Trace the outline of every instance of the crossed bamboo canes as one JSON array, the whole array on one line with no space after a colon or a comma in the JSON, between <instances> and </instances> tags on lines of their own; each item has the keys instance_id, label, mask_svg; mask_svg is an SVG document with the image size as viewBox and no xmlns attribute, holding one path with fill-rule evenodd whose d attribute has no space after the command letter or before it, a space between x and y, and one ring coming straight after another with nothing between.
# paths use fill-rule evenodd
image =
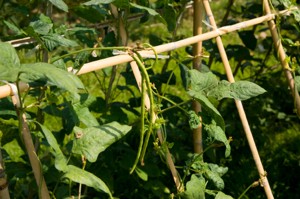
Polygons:
<instances>
[{"instance_id":1,"label":"crossed bamboo canes","mask_svg":"<svg viewBox=\"0 0 300 199\"><path fill-rule=\"evenodd\" d=\"M241 101L239 100L235 100L236 106L243 126L250 149L260 176L260 182L264 189L268 199L272 199L274 198L264 169L256 146L250 127L247 118ZM226 73L228 80L228 81L232 83L235 82L234 78L225 49L220 36L217 36L216 39L217 45ZM203 0L203 4L210 23L213 29L217 31L217 26L212 12L209 4L208 0Z\"/></svg>"},{"instance_id":2,"label":"crossed bamboo canes","mask_svg":"<svg viewBox=\"0 0 300 199\"><path fill-rule=\"evenodd\" d=\"M161 53L171 51L176 49L194 44L198 42L208 40L222 35L249 27L269 21L275 19L275 14L269 14L253 19L227 26L222 27L212 31L195 36L173 42L166 44L160 45L153 48L157 53ZM68 70L75 73L79 75L106 68L111 66L126 63L134 60L130 55L125 54L121 54L116 56L110 57L95 61L84 64L81 69L77 72L74 68L68 68ZM8 96L13 95L13 93L9 85L0 86L0 99ZM143 50L139 51L139 55L153 55L154 53L152 49L147 50ZM21 82L20 91L24 91L30 87L26 84ZM279 14L285 14L289 13L289 10L285 10L278 13Z\"/></svg>"}]
</instances>

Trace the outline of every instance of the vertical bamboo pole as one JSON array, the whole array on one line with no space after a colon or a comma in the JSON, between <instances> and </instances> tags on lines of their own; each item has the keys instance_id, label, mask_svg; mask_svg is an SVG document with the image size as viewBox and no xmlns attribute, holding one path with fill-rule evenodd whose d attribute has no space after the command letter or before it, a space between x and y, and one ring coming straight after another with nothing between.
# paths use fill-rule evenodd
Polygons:
<instances>
[{"instance_id":1,"label":"vertical bamboo pole","mask_svg":"<svg viewBox=\"0 0 300 199\"><path fill-rule=\"evenodd\" d=\"M18 117L19 117L20 124L19 124L21 128L20 129L21 133L24 143L29 159L34 175L39 191L38 191L40 195L39 198L44 199L50 199L49 191L48 190L43 174L40 162L36 153L32 139L30 132L30 130L26 120L26 115L21 110L20 112L21 104L21 103L19 99L17 86L13 84L9 84L11 87L12 93L14 93L13 97L12 95L12 100L16 109Z\"/></svg>"},{"instance_id":2,"label":"vertical bamboo pole","mask_svg":"<svg viewBox=\"0 0 300 199\"><path fill-rule=\"evenodd\" d=\"M235 100L236 106L243 126L250 149L260 176L260 181L265 191L266 195L268 199L272 199L274 198L264 169L256 146L250 127L247 118L241 101L239 100ZM217 46L221 56L222 62L223 62L226 73L228 79L231 83L235 82L229 62L227 57L226 52L224 47L220 36L216 37ZM214 30L217 30L217 26L212 12L209 4L208 0L203 0L203 4L207 15L209 18L210 23Z\"/></svg>"},{"instance_id":3,"label":"vertical bamboo pole","mask_svg":"<svg viewBox=\"0 0 300 199\"><path fill-rule=\"evenodd\" d=\"M203 7L202 0L194 0L193 9L194 7L193 24L193 32L194 36L202 34L202 25ZM193 138L194 152L199 154L203 152L202 135L202 126L201 124L198 128L193 130ZM200 42L194 44L193 47L193 57L194 55L193 64L193 68L197 70L200 70L201 66L201 61L202 45L202 41L198 41ZM197 101L193 101L192 104L193 109L196 113L201 112L201 106L199 102Z\"/></svg>"},{"instance_id":4,"label":"vertical bamboo pole","mask_svg":"<svg viewBox=\"0 0 300 199\"><path fill-rule=\"evenodd\" d=\"M276 50L280 61L282 66L291 91L293 96L298 116L300 116L300 101L299 94L296 88L295 89L295 84L293 76L288 63L286 59L286 54L283 48L279 35L277 31L276 25L274 20L270 20L269 22L268 20L268 25L271 32L272 37L274 44ZM271 12L270 6L268 0L263 0L263 5L265 14L269 15Z\"/></svg>"},{"instance_id":5,"label":"vertical bamboo pole","mask_svg":"<svg viewBox=\"0 0 300 199\"><path fill-rule=\"evenodd\" d=\"M166 148L166 161L169 168L173 177L174 182L176 186L178 192L182 192L184 189L184 187L180 180L179 174L178 173L175 167L175 165L171 156L171 154L168 148ZM142 78L141 77L141 73L135 61L131 61L130 64L138 86L141 92L141 87L142 81L141 83ZM161 144L163 144L164 143L164 139L162 133L160 129L157 130L157 135ZM145 105L147 110L150 110L150 102L148 94L146 94L145 99ZM156 119L159 117L155 114L155 115L153 119L154 121L150 121L154 123Z\"/></svg>"},{"instance_id":6,"label":"vertical bamboo pole","mask_svg":"<svg viewBox=\"0 0 300 199\"><path fill-rule=\"evenodd\" d=\"M5 173L4 165L2 157L2 153L0 149L0 199L10 199L9 191L8 188L8 184Z\"/></svg>"}]
</instances>

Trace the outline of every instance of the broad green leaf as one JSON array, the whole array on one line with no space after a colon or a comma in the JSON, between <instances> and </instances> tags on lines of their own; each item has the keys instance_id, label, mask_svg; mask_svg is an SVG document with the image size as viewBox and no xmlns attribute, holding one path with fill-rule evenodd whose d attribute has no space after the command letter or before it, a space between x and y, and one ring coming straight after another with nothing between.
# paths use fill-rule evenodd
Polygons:
<instances>
[{"instance_id":1,"label":"broad green leaf","mask_svg":"<svg viewBox=\"0 0 300 199\"><path fill-rule=\"evenodd\" d=\"M40 127L46 139L49 144L53 149L54 151L55 161L55 165L56 169L60 170L61 171L65 172L67 168L67 161L60 148L58 143L56 139L52 133L48 128L41 124L37 122L36 122Z\"/></svg>"},{"instance_id":2,"label":"broad green leaf","mask_svg":"<svg viewBox=\"0 0 300 199\"><path fill-rule=\"evenodd\" d=\"M191 180L187 182L186 186L186 190L185 192L181 194L184 199L205 199L205 195L206 183L204 178L200 176L201 177L199 177L194 174L191 176Z\"/></svg>"},{"instance_id":3,"label":"broad green leaf","mask_svg":"<svg viewBox=\"0 0 300 199\"><path fill-rule=\"evenodd\" d=\"M63 0L49 0L53 5L62 10L66 12L68 12L68 8L67 4L65 4Z\"/></svg>"},{"instance_id":4,"label":"broad green leaf","mask_svg":"<svg viewBox=\"0 0 300 199\"><path fill-rule=\"evenodd\" d=\"M12 161L15 162L21 162L25 163L25 161L20 157L25 154L21 147L20 148L19 144L16 139L13 139L11 142L7 143L2 147L6 152L9 156Z\"/></svg>"},{"instance_id":5,"label":"broad green leaf","mask_svg":"<svg viewBox=\"0 0 300 199\"><path fill-rule=\"evenodd\" d=\"M210 72L204 73L202 73L197 70L193 69L194 70L190 70L191 86L191 90L198 92L206 92L215 87L218 85L218 80L214 74Z\"/></svg>"},{"instance_id":6,"label":"broad green leaf","mask_svg":"<svg viewBox=\"0 0 300 199\"><path fill-rule=\"evenodd\" d=\"M232 98L240 100L245 100L263 93L266 92L265 90L256 84L253 83L248 81L240 81L232 83L230 83L225 80L221 80L216 87L207 92L207 96L210 96L220 100L224 98Z\"/></svg>"},{"instance_id":7,"label":"broad green leaf","mask_svg":"<svg viewBox=\"0 0 300 199\"><path fill-rule=\"evenodd\" d=\"M8 69L19 67L20 67L20 61L15 49L13 48L11 44L2 42L0 40L0 65L1 73L6 73ZM1 78L2 75L0 74L0 79L5 80Z\"/></svg>"},{"instance_id":8,"label":"broad green leaf","mask_svg":"<svg viewBox=\"0 0 300 199\"><path fill-rule=\"evenodd\" d=\"M169 6L165 6L167 7L164 7L163 11L162 16L165 20L167 23L167 27L170 32L174 31L176 27L177 19L176 13L173 7Z\"/></svg>"},{"instance_id":9,"label":"broad green leaf","mask_svg":"<svg viewBox=\"0 0 300 199\"><path fill-rule=\"evenodd\" d=\"M112 144L127 134L131 129L131 127L126 125L122 125L116 122L111 122L111 123L96 127L91 127L83 129L78 127L74 127L74 131L76 139L73 144L72 152L77 154L84 155L88 161L93 162L97 160L98 155Z\"/></svg>"},{"instance_id":10,"label":"broad green leaf","mask_svg":"<svg viewBox=\"0 0 300 199\"><path fill-rule=\"evenodd\" d=\"M186 89L188 89L189 84L190 86L189 70L187 66L181 63L179 63L180 75L183 87Z\"/></svg>"},{"instance_id":11,"label":"broad green leaf","mask_svg":"<svg viewBox=\"0 0 300 199\"><path fill-rule=\"evenodd\" d=\"M216 122L213 120L211 124L207 125L205 125L205 129L208 133L210 137L214 138L214 139L223 143L225 143L224 144L226 148L225 153L225 157L227 157L229 156L231 152L231 148L228 140L223 129L219 126L217 126Z\"/></svg>"},{"instance_id":12,"label":"broad green leaf","mask_svg":"<svg viewBox=\"0 0 300 199\"><path fill-rule=\"evenodd\" d=\"M224 192L219 191L216 196L215 199L232 199L234 198L230 196L223 193Z\"/></svg>"},{"instance_id":13,"label":"broad green leaf","mask_svg":"<svg viewBox=\"0 0 300 199\"><path fill-rule=\"evenodd\" d=\"M114 2L116 0L91 0L89 1L82 4L89 6L92 5L107 4Z\"/></svg>"},{"instance_id":14,"label":"broad green leaf","mask_svg":"<svg viewBox=\"0 0 300 199\"><path fill-rule=\"evenodd\" d=\"M31 22L30 22L29 26L31 26L33 28L34 32L35 32L41 35L45 35L49 33L51 30L53 26L53 24L50 18L49 17L42 14L39 17L39 19L35 21Z\"/></svg>"},{"instance_id":15,"label":"broad green leaf","mask_svg":"<svg viewBox=\"0 0 300 199\"><path fill-rule=\"evenodd\" d=\"M233 82L230 86L230 90L233 92L231 94L234 99L242 100L246 100L252 97L253 97L257 96L266 92L266 90L254 83L247 81L238 81L234 83Z\"/></svg>"},{"instance_id":16,"label":"broad green leaf","mask_svg":"<svg viewBox=\"0 0 300 199\"><path fill-rule=\"evenodd\" d=\"M202 106L202 114L209 118L209 121L205 121L210 123L212 119L213 120L216 121L217 125L221 127L221 129L225 130L225 124L223 118L219 112L214 106L208 99L208 98L199 92L193 91L195 90L191 90L187 92L192 97L199 101Z\"/></svg>"},{"instance_id":17,"label":"broad green leaf","mask_svg":"<svg viewBox=\"0 0 300 199\"><path fill-rule=\"evenodd\" d=\"M295 82L295 87L296 87L298 92L300 92L300 76L295 76L294 80Z\"/></svg>"},{"instance_id":18,"label":"broad green leaf","mask_svg":"<svg viewBox=\"0 0 300 199\"><path fill-rule=\"evenodd\" d=\"M30 83L41 85L43 85L56 86L60 88L71 92L72 93L77 93L78 89L83 89L84 87L82 83L79 78L75 75L64 70L57 68L53 65L46 63L35 63L33 64L23 64L20 69L19 72L21 72L20 79L25 82Z\"/></svg>"},{"instance_id":19,"label":"broad green leaf","mask_svg":"<svg viewBox=\"0 0 300 199\"><path fill-rule=\"evenodd\" d=\"M3 20L3 21L8 28L14 32L16 33L14 34L21 35L23 34L22 29L21 31L18 27L11 23L5 20Z\"/></svg>"},{"instance_id":20,"label":"broad green leaf","mask_svg":"<svg viewBox=\"0 0 300 199\"><path fill-rule=\"evenodd\" d=\"M75 41L67 39L60 35L56 34L48 33L50 34L43 35L41 38L42 41L44 41L44 43L48 50L51 51L56 47L62 46L67 47L74 47L79 45L75 42Z\"/></svg>"},{"instance_id":21,"label":"broad green leaf","mask_svg":"<svg viewBox=\"0 0 300 199\"><path fill-rule=\"evenodd\" d=\"M75 182L86 185L90 187L93 187L95 190L104 192L108 194L111 199L113 198L112 194L106 184L99 178L93 174L89 172L79 168L72 165L68 165L67 168L66 172L64 176L65 177Z\"/></svg>"},{"instance_id":22,"label":"broad green leaf","mask_svg":"<svg viewBox=\"0 0 300 199\"><path fill-rule=\"evenodd\" d=\"M223 80L221 81L220 81L216 87L212 89L207 92L207 96L210 96L216 98L218 100L220 100L224 98L232 98L231 89L230 91L230 86L231 84L227 81Z\"/></svg>"}]
</instances>

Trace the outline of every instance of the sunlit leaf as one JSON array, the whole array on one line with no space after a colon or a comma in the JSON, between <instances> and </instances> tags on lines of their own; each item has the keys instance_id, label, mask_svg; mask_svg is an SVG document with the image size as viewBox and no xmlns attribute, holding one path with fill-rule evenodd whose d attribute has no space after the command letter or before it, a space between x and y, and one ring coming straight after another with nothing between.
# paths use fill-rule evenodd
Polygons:
<instances>
[{"instance_id":1,"label":"sunlit leaf","mask_svg":"<svg viewBox=\"0 0 300 199\"><path fill-rule=\"evenodd\" d=\"M238 81L234 83L233 82L230 86L230 90L233 92L231 94L234 99L245 100L246 100L252 97L255 97L266 92L266 90L254 83L247 81Z\"/></svg>"},{"instance_id":2,"label":"sunlit leaf","mask_svg":"<svg viewBox=\"0 0 300 199\"><path fill-rule=\"evenodd\" d=\"M196 176L194 173L191 177L191 180L187 182L186 186L186 190L185 192L181 194L184 199L205 199L205 195L206 183L204 178L200 176Z\"/></svg>"},{"instance_id":3,"label":"sunlit leaf","mask_svg":"<svg viewBox=\"0 0 300 199\"><path fill-rule=\"evenodd\" d=\"M21 73L20 78L22 81L39 85L45 85L56 86L62 89L72 92L76 93L79 89L83 89L84 87L82 83L79 78L75 75L64 70L57 68L53 65L46 63L44 63L40 62L42 63L27 64L23 64L20 69L19 72Z\"/></svg>"},{"instance_id":4,"label":"sunlit leaf","mask_svg":"<svg viewBox=\"0 0 300 199\"><path fill-rule=\"evenodd\" d=\"M196 111L190 111L188 112L189 118L189 124L192 130L193 129L197 129L201 124L201 122L199 116L194 112Z\"/></svg>"},{"instance_id":5,"label":"sunlit leaf","mask_svg":"<svg viewBox=\"0 0 300 199\"><path fill-rule=\"evenodd\" d=\"M91 0L89 1L82 4L89 6L90 5L108 4L113 2L116 0Z\"/></svg>"},{"instance_id":6,"label":"sunlit leaf","mask_svg":"<svg viewBox=\"0 0 300 199\"><path fill-rule=\"evenodd\" d=\"M68 12L68 8L67 4L65 4L63 0L49 0L53 5L62 10L66 12Z\"/></svg>"},{"instance_id":7,"label":"sunlit leaf","mask_svg":"<svg viewBox=\"0 0 300 199\"><path fill-rule=\"evenodd\" d=\"M191 90L198 92L205 92L217 86L218 82L218 80L214 74L210 72L204 73L202 73L197 70L193 69L194 70L190 70L191 86Z\"/></svg>"},{"instance_id":8,"label":"sunlit leaf","mask_svg":"<svg viewBox=\"0 0 300 199\"><path fill-rule=\"evenodd\" d=\"M215 199L232 199L234 198L230 196L223 193L224 192L219 191L216 196Z\"/></svg>"},{"instance_id":9,"label":"sunlit leaf","mask_svg":"<svg viewBox=\"0 0 300 199\"><path fill-rule=\"evenodd\" d=\"M93 162L97 160L98 155L112 144L127 134L131 129L131 127L126 125L122 125L116 122L111 122L111 123L96 127L90 127L83 129L78 127L74 127L74 131L76 139L73 144L72 152L77 154L84 155L88 161Z\"/></svg>"},{"instance_id":10,"label":"sunlit leaf","mask_svg":"<svg viewBox=\"0 0 300 199\"><path fill-rule=\"evenodd\" d=\"M72 165L68 165L67 168L66 172L64 176L65 177L75 182L86 185L90 187L92 187L96 190L102 192L100 191L107 193L111 199L113 198L112 194L106 184L99 178L93 174L89 172L79 168Z\"/></svg>"},{"instance_id":11,"label":"sunlit leaf","mask_svg":"<svg viewBox=\"0 0 300 199\"><path fill-rule=\"evenodd\" d=\"M224 98L232 98L230 87L230 83L227 81L223 80L219 82L217 86L207 92L207 96L210 96L216 98L218 100L220 100Z\"/></svg>"},{"instance_id":12,"label":"sunlit leaf","mask_svg":"<svg viewBox=\"0 0 300 199\"><path fill-rule=\"evenodd\" d=\"M2 42L0 40L0 61L1 73L6 72L7 70L8 69L13 68L20 67L20 61L15 49L13 48L11 44ZM1 78L1 74L0 75L0 80Z\"/></svg>"},{"instance_id":13,"label":"sunlit leaf","mask_svg":"<svg viewBox=\"0 0 300 199\"><path fill-rule=\"evenodd\" d=\"M19 145L17 140L15 139L14 138L11 142L7 143L2 147L6 152L9 156L11 160L11 161L16 162L21 162L25 163L25 161L20 157L25 154L21 147Z\"/></svg>"}]
</instances>

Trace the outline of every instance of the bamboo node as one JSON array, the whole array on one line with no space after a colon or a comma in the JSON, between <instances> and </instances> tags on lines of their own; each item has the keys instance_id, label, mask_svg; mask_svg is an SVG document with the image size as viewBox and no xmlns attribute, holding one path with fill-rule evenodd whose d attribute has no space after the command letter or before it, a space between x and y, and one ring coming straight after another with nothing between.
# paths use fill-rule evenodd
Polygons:
<instances>
[{"instance_id":1,"label":"bamboo node","mask_svg":"<svg viewBox=\"0 0 300 199\"><path fill-rule=\"evenodd\" d=\"M18 99L18 94L18 89L16 85L12 83L10 83L4 80L0 80L4 83L5 83L10 87L11 91L11 96L13 96L17 97L17 98ZM19 100L17 100L16 100L15 104L14 104L17 108L21 108L19 107L21 106Z\"/></svg>"},{"instance_id":2,"label":"bamboo node","mask_svg":"<svg viewBox=\"0 0 300 199\"><path fill-rule=\"evenodd\" d=\"M265 184L267 179L267 173L265 170L264 174L260 174L260 177L259 182L261 187L264 187Z\"/></svg>"}]
</instances>

